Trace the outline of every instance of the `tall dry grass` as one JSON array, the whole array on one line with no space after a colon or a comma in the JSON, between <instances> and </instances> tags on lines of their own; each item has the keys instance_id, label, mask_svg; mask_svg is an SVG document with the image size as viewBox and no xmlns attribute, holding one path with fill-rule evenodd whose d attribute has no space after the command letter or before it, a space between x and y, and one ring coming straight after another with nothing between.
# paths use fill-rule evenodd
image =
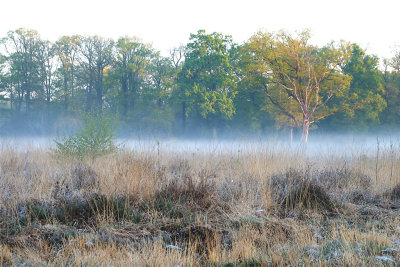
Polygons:
<instances>
[{"instance_id":1,"label":"tall dry grass","mask_svg":"<svg viewBox=\"0 0 400 267\"><path fill-rule=\"evenodd\" d=\"M209 265L223 266L292 265L371 265L400 264L400 167L399 150L393 145L380 148L379 154L367 155L360 151L349 151L345 154L325 152L305 153L304 148L280 149L275 146L261 146L234 152L216 151L205 152L164 150L159 148L138 151L126 149L115 154L87 161L58 160L46 149L17 150L11 147L3 147L0 153L0 261L2 265L18 265L22 264L60 266L72 265L155 266L186 266Z\"/></svg>"}]
</instances>

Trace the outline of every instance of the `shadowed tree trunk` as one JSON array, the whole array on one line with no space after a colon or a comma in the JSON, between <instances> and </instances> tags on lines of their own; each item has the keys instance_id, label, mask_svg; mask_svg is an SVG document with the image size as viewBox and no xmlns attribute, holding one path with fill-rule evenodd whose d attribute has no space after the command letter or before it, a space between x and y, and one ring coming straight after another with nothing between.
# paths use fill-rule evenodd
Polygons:
<instances>
[{"instance_id":1,"label":"shadowed tree trunk","mask_svg":"<svg viewBox=\"0 0 400 267\"><path fill-rule=\"evenodd\" d=\"M181 114L182 118L181 116L182 128L182 135L184 136L186 133L186 102L182 102L182 112Z\"/></svg>"}]
</instances>

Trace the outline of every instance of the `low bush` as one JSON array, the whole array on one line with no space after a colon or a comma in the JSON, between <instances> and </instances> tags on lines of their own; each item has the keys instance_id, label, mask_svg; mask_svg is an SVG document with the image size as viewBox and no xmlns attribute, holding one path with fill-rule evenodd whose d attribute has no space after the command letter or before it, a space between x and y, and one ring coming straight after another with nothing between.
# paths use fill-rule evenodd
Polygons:
<instances>
[{"instance_id":1,"label":"low bush","mask_svg":"<svg viewBox=\"0 0 400 267\"><path fill-rule=\"evenodd\" d=\"M116 152L118 148L114 141L114 131L116 127L116 121L113 117L101 114L87 114L82 116L82 127L73 135L67 137L59 141L55 140L56 146L55 153L59 156L70 158L76 158L81 159L89 157L93 158Z\"/></svg>"}]
</instances>

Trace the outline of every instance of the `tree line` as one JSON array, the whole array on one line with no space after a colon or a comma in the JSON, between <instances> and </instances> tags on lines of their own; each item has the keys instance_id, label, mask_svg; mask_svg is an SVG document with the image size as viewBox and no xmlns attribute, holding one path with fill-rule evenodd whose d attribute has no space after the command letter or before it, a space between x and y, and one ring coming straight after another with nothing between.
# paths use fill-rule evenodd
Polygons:
<instances>
[{"instance_id":1,"label":"tree line","mask_svg":"<svg viewBox=\"0 0 400 267\"><path fill-rule=\"evenodd\" d=\"M54 42L43 40L37 31L20 28L10 32L1 40L0 59L0 134L22 133L54 135L59 130L73 129L81 112L89 112L118 114L121 131L166 136L180 136L184 135L207 136L225 134L257 134L274 132L296 134L306 142L310 128L320 132L356 131L375 131L379 129L396 129L400 122L400 52L395 52L393 58L380 60L376 55L370 55L357 44L343 41L330 43L322 47L311 44L309 30L295 35L282 31L276 33L258 32L242 44L234 43L231 36L220 33L211 33L201 30L191 35L188 43L171 50L169 56L163 56L156 49L134 37L122 37L116 40L95 36L63 36Z\"/></svg>"}]
</instances>

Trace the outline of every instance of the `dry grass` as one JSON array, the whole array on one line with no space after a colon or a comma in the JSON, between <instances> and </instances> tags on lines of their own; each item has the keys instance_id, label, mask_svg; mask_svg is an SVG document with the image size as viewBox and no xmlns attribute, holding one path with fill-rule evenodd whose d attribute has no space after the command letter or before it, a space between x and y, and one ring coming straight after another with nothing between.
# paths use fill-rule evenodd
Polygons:
<instances>
[{"instance_id":1,"label":"dry grass","mask_svg":"<svg viewBox=\"0 0 400 267\"><path fill-rule=\"evenodd\" d=\"M306 157L301 150L284 151L273 148L264 148L227 153L216 152L204 153L160 151L150 150L139 152L127 150L95 160L80 162L55 160L50 152L43 150L18 151L11 148L3 148L0 154L0 264L5 266L20 265L64 266L68 265L135 266L194 266L199 265L222 266L327 265L400 265L400 161L398 153L382 151L378 159L355 153L346 157L337 154Z\"/></svg>"}]
</instances>

